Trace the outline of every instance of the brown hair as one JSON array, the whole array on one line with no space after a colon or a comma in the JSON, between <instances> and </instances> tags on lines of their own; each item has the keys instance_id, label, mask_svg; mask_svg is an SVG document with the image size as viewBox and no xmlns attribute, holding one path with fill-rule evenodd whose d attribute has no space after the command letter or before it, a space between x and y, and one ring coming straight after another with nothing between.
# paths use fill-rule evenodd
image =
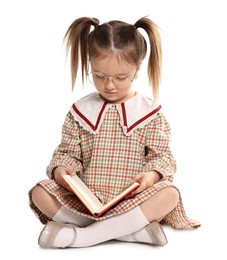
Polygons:
<instances>
[{"instance_id":1,"label":"brown hair","mask_svg":"<svg viewBox=\"0 0 227 260\"><path fill-rule=\"evenodd\" d=\"M148 76L150 85L152 85L154 98L158 98L159 86L161 77L162 57L161 42L158 28L153 21L146 17L139 19L134 25L126 23L122 21L113 20L106 23L100 24L99 20L95 18L83 17L77 19L71 24L66 33L64 38L67 42L66 50L71 52L71 65L72 87L74 88L75 83L79 66L81 62L82 80L84 84L85 75L87 76L89 65L89 60L92 58L104 58L110 54L116 54L120 60L124 60L130 64L134 64L139 67L147 53L147 42L143 35L139 32L138 28L144 29L147 33L150 45L150 53L148 61Z\"/></svg>"}]
</instances>

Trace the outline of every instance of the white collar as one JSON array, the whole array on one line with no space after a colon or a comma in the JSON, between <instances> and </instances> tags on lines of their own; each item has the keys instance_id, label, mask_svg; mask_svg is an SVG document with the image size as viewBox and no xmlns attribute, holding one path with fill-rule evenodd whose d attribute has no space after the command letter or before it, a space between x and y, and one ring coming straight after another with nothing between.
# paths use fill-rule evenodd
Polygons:
<instances>
[{"instance_id":1,"label":"white collar","mask_svg":"<svg viewBox=\"0 0 227 260\"><path fill-rule=\"evenodd\" d=\"M146 125L157 116L158 112L161 110L161 106L156 104L153 100L138 93L136 95L125 102L120 104L114 104L108 103L102 99L97 92L93 92L77 101L73 104L70 110L74 117L77 122L85 129L90 132L94 134L98 134L103 121L105 117L106 113L110 107L115 106L117 109L119 115L120 121L124 134L128 136L132 134L134 130L138 128L142 128Z\"/></svg>"}]
</instances>

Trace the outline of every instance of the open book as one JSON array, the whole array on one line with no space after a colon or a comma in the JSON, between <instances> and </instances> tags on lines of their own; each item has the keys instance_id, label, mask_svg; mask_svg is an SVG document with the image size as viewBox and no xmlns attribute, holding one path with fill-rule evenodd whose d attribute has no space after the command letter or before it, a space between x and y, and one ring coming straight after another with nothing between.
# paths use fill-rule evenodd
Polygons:
<instances>
[{"instance_id":1,"label":"open book","mask_svg":"<svg viewBox=\"0 0 227 260\"><path fill-rule=\"evenodd\" d=\"M90 212L93 216L98 217L117 203L128 195L139 186L139 185L138 181L132 184L118 195L106 204L104 206L100 201L91 191L86 185L77 175L73 176L67 175L63 175L62 177L66 184L67 184L71 191L75 193L76 195L86 207Z\"/></svg>"}]
</instances>

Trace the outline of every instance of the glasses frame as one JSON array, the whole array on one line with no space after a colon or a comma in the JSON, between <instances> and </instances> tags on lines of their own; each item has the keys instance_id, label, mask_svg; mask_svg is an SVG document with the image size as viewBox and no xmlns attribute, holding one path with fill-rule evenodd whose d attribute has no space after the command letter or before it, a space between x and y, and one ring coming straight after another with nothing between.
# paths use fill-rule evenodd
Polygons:
<instances>
[{"instance_id":1,"label":"glasses frame","mask_svg":"<svg viewBox=\"0 0 227 260\"><path fill-rule=\"evenodd\" d=\"M113 77L105 75L104 73L100 72L92 72L92 71L88 73L87 76L89 82L93 85L95 85L95 84L92 79L92 81L91 81L89 76L91 75L93 80L93 74L97 73L102 74L105 78L103 84L104 86L109 78L109 80L111 80L115 87L118 88L114 82L114 78L119 77L121 76L119 75L117 75ZM134 79L131 79L127 76L123 76L126 78L130 81L130 85L129 85L130 87L132 83L135 79L136 77L137 69L135 73L135 74L133 78Z\"/></svg>"}]
</instances>

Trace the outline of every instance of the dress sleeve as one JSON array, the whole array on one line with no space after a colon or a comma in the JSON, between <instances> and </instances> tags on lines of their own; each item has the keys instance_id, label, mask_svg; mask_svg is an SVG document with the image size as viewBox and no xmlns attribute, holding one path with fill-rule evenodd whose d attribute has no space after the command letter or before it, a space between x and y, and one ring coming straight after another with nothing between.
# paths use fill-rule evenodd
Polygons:
<instances>
[{"instance_id":1,"label":"dress sleeve","mask_svg":"<svg viewBox=\"0 0 227 260\"><path fill-rule=\"evenodd\" d=\"M154 170L161 174L164 180L173 181L173 178L176 171L176 162L173 157L170 146L171 142L171 130L169 124L163 114L159 113L155 119L151 121L148 127L146 138L145 151L145 159L144 172L146 172Z\"/></svg>"},{"instance_id":2,"label":"dress sleeve","mask_svg":"<svg viewBox=\"0 0 227 260\"><path fill-rule=\"evenodd\" d=\"M47 168L47 175L49 178L53 178L52 173L54 168L61 166L66 167L75 171L76 172L81 172L83 167L82 166L82 156L80 143L79 128L78 124L74 119L74 118L70 111L66 116L65 121L62 128L62 135L61 142L55 150L51 161Z\"/></svg>"}]
</instances>

